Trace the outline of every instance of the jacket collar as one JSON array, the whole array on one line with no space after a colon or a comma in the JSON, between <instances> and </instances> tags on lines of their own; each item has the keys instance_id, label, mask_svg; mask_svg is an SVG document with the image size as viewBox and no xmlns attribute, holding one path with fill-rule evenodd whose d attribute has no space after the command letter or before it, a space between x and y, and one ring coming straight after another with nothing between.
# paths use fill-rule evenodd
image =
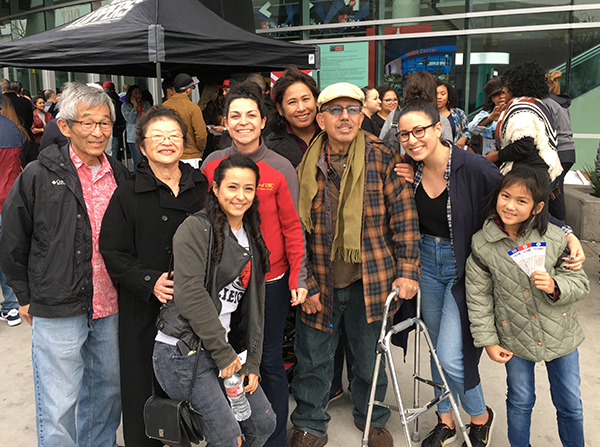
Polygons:
<instances>
[{"instance_id":1,"label":"jacket collar","mask_svg":"<svg viewBox=\"0 0 600 447\"><path fill-rule=\"evenodd\" d=\"M268 153L269 149L265 146L264 141L261 136L260 146L257 149L249 153L243 153L236 147L234 141L228 149L231 153L244 155L247 156L256 163L264 158Z\"/></svg>"}]
</instances>

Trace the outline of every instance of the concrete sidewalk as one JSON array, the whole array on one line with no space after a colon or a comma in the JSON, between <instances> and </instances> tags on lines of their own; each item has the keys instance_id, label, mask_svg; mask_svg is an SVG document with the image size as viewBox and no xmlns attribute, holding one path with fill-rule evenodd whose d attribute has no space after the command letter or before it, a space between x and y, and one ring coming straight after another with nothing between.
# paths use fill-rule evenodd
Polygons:
<instances>
[{"instance_id":1,"label":"concrete sidewalk","mask_svg":"<svg viewBox=\"0 0 600 447\"><path fill-rule=\"evenodd\" d=\"M31 362L31 329L26 322L10 329L5 322L0 322L0 409L0 446L31 447L36 445L35 411ZM579 318L586 335L586 340L579 349L582 381L581 388L584 406L586 446L600 446L600 414L600 374L598 366L599 350L596 343L600 338L600 289L598 278L600 244L584 243L587 259L584 267L591 282L591 293L587 299L577 304ZM496 423L490 445L496 447L509 446L506 435L505 384L505 367L490 361L484 352L480 369L486 401L496 412ZM533 414L531 442L533 446L557 447L561 445L558 437L555 411L551 401L544 364L537 364L537 403ZM329 409L332 419L329 428L329 446L334 447L360 446L361 433L354 427L351 411L352 407L347 391L341 399L331 404ZM402 361L401 351L397 350L395 361L400 378L405 405L410 405L412 401L412 362L412 351L408 353L406 365ZM397 413L393 414L388 426L393 435L396 447L407 445ZM425 437L436 423L435 414L431 410L419 419L421 439ZM423 354L421 361L422 371L428 371L428 358ZM391 385L388 389L388 402L393 403ZM422 392L423 399L429 398L430 390ZM290 410L294 407L293 399L290 398ZM117 441L123 445L121 432ZM451 445L459 447L462 440ZM469 423L465 416L464 422Z\"/></svg>"}]
</instances>

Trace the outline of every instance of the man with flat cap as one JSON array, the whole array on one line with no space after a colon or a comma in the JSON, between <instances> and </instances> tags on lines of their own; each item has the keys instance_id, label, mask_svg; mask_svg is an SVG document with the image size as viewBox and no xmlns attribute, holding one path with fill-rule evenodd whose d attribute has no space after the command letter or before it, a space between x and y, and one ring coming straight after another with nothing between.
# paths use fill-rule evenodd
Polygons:
<instances>
[{"instance_id":1,"label":"man with flat cap","mask_svg":"<svg viewBox=\"0 0 600 447\"><path fill-rule=\"evenodd\" d=\"M296 328L295 353L298 360L291 389L298 405L290 417L294 427L288 437L288 447L323 447L327 442L327 428L330 417L326 410L333 373L334 352L338 344L341 325L347 334L354 360L351 393L355 426L360 430L364 429L384 304L387 296L394 287L400 287L399 299L411 299L417 291L419 276L419 231L417 215L411 188L394 171L395 164L401 161L399 155L374 136L362 131L364 93L353 84L339 83L325 88L318 97L317 122L323 131L312 142L298 168L300 187L298 211L306 233L309 279L309 297L298 312ZM393 447L393 438L385 426L390 414L390 409L374 406L369 439L369 447ZM388 387L385 368L381 368L377 379L376 400L383 401ZM391 309L392 314L398 309L398 302L393 302Z\"/></svg>"},{"instance_id":2,"label":"man with flat cap","mask_svg":"<svg viewBox=\"0 0 600 447\"><path fill-rule=\"evenodd\" d=\"M175 93L163 105L172 109L179 113L187 127L188 135L188 140L181 160L191 165L195 168L199 168L206 145L207 137L207 128L200 107L191 101L189 97L192 91L199 82L196 77L192 77L184 72L175 77L174 82Z\"/></svg>"}]
</instances>

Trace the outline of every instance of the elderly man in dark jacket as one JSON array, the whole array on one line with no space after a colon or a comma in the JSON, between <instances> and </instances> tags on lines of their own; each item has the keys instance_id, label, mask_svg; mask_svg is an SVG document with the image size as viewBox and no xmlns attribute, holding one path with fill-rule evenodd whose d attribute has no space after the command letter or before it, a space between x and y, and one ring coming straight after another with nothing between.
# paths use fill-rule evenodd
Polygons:
<instances>
[{"instance_id":1,"label":"elderly man in dark jacket","mask_svg":"<svg viewBox=\"0 0 600 447\"><path fill-rule=\"evenodd\" d=\"M3 212L3 229L0 245L1 266L21 305L20 313L32 326L32 359L35 389L38 446L71 446L88 445L102 447L114 447L121 414L117 331L118 313L117 292L107 272L98 248L98 238L103 214L117 185L126 180L128 173L124 166L103 154L110 140L115 113L112 100L100 90L78 83L68 83L61 99L61 118L58 123L62 133L69 138L70 144L63 147L52 145L44 150L37 161L30 164L17 179L4 205Z\"/></svg>"}]
</instances>

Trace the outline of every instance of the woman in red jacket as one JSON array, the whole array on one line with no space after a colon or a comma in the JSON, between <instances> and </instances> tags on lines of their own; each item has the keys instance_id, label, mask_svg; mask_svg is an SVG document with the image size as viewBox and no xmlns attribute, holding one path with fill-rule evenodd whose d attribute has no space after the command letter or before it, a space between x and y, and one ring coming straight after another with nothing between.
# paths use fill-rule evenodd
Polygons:
<instances>
[{"instance_id":1,"label":"woman in red jacket","mask_svg":"<svg viewBox=\"0 0 600 447\"><path fill-rule=\"evenodd\" d=\"M233 142L230 147L211 153L204 162L202 170L211 185L215 169L222 159L234 154L242 154L253 160L259 168L260 178L256 193L259 203L260 227L270 254L270 271L266 276L264 338L260 372L262 380L261 385L277 416L277 426L273 434L266 443L264 447L285 447L289 397L287 380L282 357L283 329L289 307L303 303L307 297L304 236L297 209L299 189L298 177L291 163L284 157L267 148L260 138L267 119L263 116L262 93L255 83L247 81L235 86L228 92L224 111L225 123Z\"/></svg>"},{"instance_id":2,"label":"woman in red jacket","mask_svg":"<svg viewBox=\"0 0 600 447\"><path fill-rule=\"evenodd\" d=\"M52 115L49 113L44 111L45 105L45 100L42 96L37 96L32 100L35 107L33 114L33 125L31 129L33 134L34 142L37 150L38 149L46 123L53 119Z\"/></svg>"}]
</instances>

